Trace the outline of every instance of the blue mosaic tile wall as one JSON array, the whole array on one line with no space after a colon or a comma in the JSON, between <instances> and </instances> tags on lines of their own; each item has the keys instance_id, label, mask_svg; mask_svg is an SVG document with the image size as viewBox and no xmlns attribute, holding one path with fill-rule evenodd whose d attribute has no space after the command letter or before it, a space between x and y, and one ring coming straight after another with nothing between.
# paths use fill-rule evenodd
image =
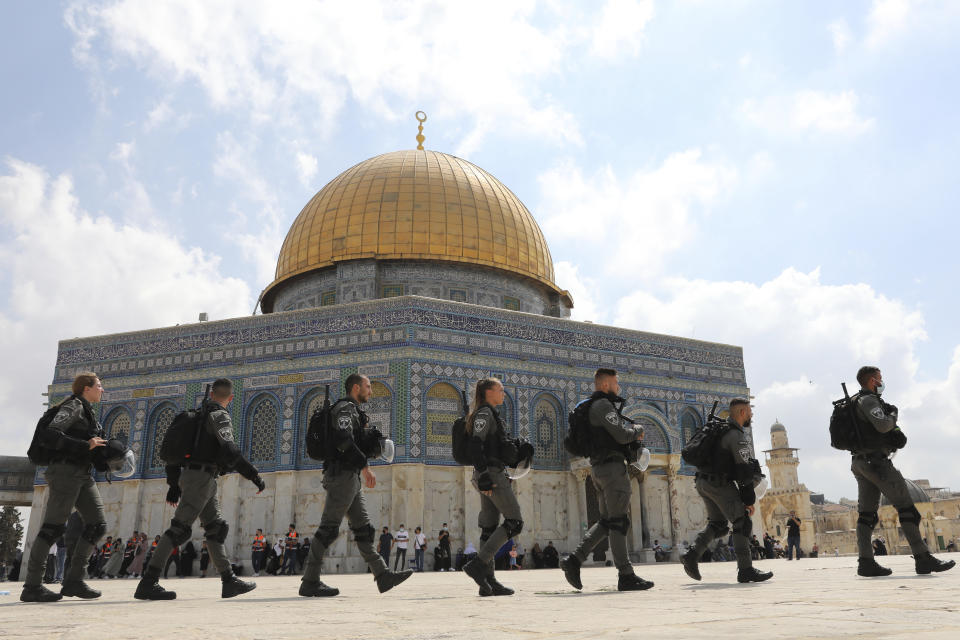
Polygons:
<instances>
[{"instance_id":1,"label":"blue mosaic tile wall","mask_svg":"<svg viewBox=\"0 0 960 640\"><path fill-rule=\"evenodd\" d=\"M235 398L230 408L237 440L246 454L254 452L263 471L315 468L320 465L304 456L302 441L310 413L322 400L324 385L331 384L331 401L341 396L345 377L357 370L381 385L371 407L374 423L391 434L397 445L397 462L451 465L449 427L461 409L460 392L465 389L470 397L475 380L492 374L503 380L510 401L503 410L512 431L536 443L536 469L566 469L569 463L562 446L568 410L592 392L592 372L601 365L621 370L622 395L629 399L624 412L647 425L650 443L663 452L678 452L692 425L702 423L712 402L747 395L740 348L438 300L405 297L117 335L62 341L50 397L65 395L76 371L93 369L101 375L107 388L97 414L110 425L118 408L130 416L128 439L139 458L139 477L158 477L163 469L150 463L163 424L157 422L165 407L180 410L197 405L205 384L222 375L235 381ZM274 410L257 413L259 404L268 400ZM272 432L263 425L266 415L276 422Z\"/></svg>"}]
</instances>

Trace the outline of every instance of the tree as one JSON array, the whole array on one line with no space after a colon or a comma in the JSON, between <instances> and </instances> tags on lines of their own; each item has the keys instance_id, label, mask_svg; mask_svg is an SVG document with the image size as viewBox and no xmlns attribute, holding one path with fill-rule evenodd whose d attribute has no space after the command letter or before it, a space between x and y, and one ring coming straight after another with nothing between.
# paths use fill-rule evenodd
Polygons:
<instances>
[{"instance_id":1,"label":"tree","mask_svg":"<svg viewBox=\"0 0 960 640\"><path fill-rule=\"evenodd\" d=\"M14 506L4 506L0 514L0 561L8 564L12 562L15 553L23 537L24 531L19 511Z\"/></svg>"}]
</instances>

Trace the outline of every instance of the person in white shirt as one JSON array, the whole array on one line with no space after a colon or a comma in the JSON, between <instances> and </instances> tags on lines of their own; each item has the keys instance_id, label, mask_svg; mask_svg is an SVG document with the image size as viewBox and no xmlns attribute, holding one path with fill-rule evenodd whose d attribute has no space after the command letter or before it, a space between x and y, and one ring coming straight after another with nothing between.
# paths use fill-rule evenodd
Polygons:
<instances>
[{"instance_id":1,"label":"person in white shirt","mask_svg":"<svg viewBox=\"0 0 960 640\"><path fill-rule=\"evenodd\" d=\"M394 562L394 571L396 571L398 563L401 568L404 568L406 564L406 552L408 544L409 536L408 532L404 529L404 524L401 524L398 531L393 535L396 542L397 551Z\"/></svg>"},{"instance_id":2,"label":"person in white shirt","mask_svg":"<svg viewBox=\"0 0 960 640\"><path fill-rule=\"evenodd\" d=\"M424 556L426 544L426 536L422 532L421 526L415 529L414 543L415 557L415 563L416 571L420 572L424 572Z\"/></svg>"}]
</instances>

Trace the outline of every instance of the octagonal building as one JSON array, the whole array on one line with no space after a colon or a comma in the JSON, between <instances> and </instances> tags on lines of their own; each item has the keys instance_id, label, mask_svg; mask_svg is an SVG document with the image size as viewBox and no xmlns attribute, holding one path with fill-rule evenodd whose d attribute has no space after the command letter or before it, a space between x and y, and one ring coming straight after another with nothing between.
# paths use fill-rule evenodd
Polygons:
<instances>
[{"instance_id":1,"label":"octagonal building","mask_svg":"<svg viewBox=\"0 0 960 640\"><path fill-rule=\"evenodd\" d=\"M593 371L601 365L619 370L626 414L646 426L646 444L654 454L649 470L636 474L628 544L635 560L650 560L653 539L675 546L704 526L706 515L693 487L693 470L681 464L679 451L686 439L702 424L713 401L748 395L740 347L569 320L572 298L555 284L551 252L533 215L507 186L483 169L452 155L422 149L388 153L363 161L334 178L309 201L293 223L280 250L275 278L260 294L261 315L60 341L49 397L55 403L67 395L76 372L94 369L109 388L96 410L109 436L126 438L138 456L139 470L130 480L100 483L110 535L128 538L135 529L153 536L166 530L174 510L168 506L158 444L175 413L198 404L205 383L222 376L234 380L235 398L230 407L237 441L268 482L263 494L233 472L219 480L222 510L231 527L226 543L230 557L249 569L250 542L257 527L273 542L293 521L303 536L317 530L324 501L321 465L305 456L303 441L309 416L321 404L327 384L333 398L342 394L345 377L359 371L373 381L373 396L367 408L371 421L398 444L393 465L374 464L378 486L365 492L374 527L423 526L432 553L441 524L450 523L453 551L479 539L479 496L469 483L471 469L454 464L449 431L477 379L492 375L503 380L507 396L501 412L508 427L536 445L534 471L515 485L526 523L519 539L526 548L552 541L561 552L573 550L585 528L599 517L585 461L569 459L562 446L569 410L592 392ZM344 521L340 536L324 560L325 573L366 570ZM27 545L39 529L46 492L42 470L37 475ZM194 527L194 545L200 547L202 530Z\"/></svg>"}]
</instances>

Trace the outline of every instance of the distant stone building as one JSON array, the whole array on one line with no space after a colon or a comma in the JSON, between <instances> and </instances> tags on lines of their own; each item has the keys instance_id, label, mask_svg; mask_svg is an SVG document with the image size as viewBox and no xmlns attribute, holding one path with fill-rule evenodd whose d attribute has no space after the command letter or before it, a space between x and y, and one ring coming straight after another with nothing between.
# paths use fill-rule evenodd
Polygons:
<instances>
[{"instance_id":1,"label":"distant stone building","mask_svg":"<svg viewBox=\"0 0 960 640\"><path fill-rule=\"evenodd\" d=\"M765 451L771 487L760 503L764 531L785 541L787 516L793 508L802 520L801 535L801 548L808 554L816 543L821 554L833 554L836 548L843 555L857 555L855 528L858 517L857 501L843 498L837 503L826 501L821 494L812 494L798 479L799 458L796 449L789 446L786 428L778 422L771 427L771 449ZM950 543L960 539L960 495L945 488L931 487L928 480L910 481L917 507L923 518L921 530L932 551L945 550ZM896 509L883 498L878 512L880 520L873 537L883 537L890 553L910 554L910 549L899 525Z\"/></svg>"},{"instance_id":2,"label":"distant stone building","mask_svg":"<svg viewBox=\"0 0 960 640\"><path fill-rule=\"evenodd\" d=\"M263 494L233 473L220 480L220 500L231 529L227 544L231 557L247 563L250 538L258 527L274 538L295 521L300 531L312 533L318 525L324 502L319 464L306 456L302 444L309 416L322 401L325 384L337 398L348 375L359 372L372 378L371 421L398 444L395 464L377 467L378 486L366 494L374 526L422 526L430 536L449 522L454 550L478 539L479 496L469 483L470 470L452 462L450 426L464 410L462 398L480 377L499 376L507 391L502 414L510 430L536 445L535 471L516 485L526 524L519 538L526 547L552 540L560 550L570 550L596 516L596 498L582 462L571 464L562 446L568 411L592 391L593 372L601 365L619 369L627 414L646 427L646 444L654 453L651 468L636 477L629 545L637 559L655 538L672 545L692 538L705 523L705 513L693 487L693 470L680 463L679 449L702 423L712 402L748 396L741 347L570 321L571 297L555 284L552 257L533 215L501 181L465 160L434 151L412 150L378 155L347 170L320 190L295 219L279 253L276 278L260 296L262 315L61 341L49 395L52 402L64 398L77 371L95 370L108 388L96 410L109 435L126 438L138 456L139 470L130 480L101 485L110 534L126 537L135 529L154 535L167 529L173 509L164 503L165 487L158 445L176 412L197 405L206 383L221 376L233 379L236 393L231 409L237 442L267 480ZM345 523L325 562L327 571L357 571L364 567ZM46 493L42 472L36 475L28 545L39 530Z\"/></svg>"}]
</instances>

